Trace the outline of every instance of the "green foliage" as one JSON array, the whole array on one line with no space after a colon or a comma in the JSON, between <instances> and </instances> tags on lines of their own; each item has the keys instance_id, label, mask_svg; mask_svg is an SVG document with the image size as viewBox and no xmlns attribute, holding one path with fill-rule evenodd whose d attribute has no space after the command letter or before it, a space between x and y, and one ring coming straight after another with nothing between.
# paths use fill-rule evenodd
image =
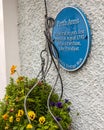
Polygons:
<instances>
[{"instance_id":1,"label":"green foliage","mask_svg":"<svg viewBox=\"0 0 104 130\"><path fill-rule=\"evenodd\" d=\"M7 85L6 90L6 94L4 98L0 103L0 130L31 130L35 128L35 130L59 130L59 128L57 124L50 114L47 107L47 99L49 94L51 90L51 86L44 82L39 82L38 84L30 94L28 98L27 99L27 109L28 111L32 111L35 113L34 116L33 120L31 120L32 124L31 123L28 127L28 121L24 112L24 99L27 93L33 86L38 80L36 79L28 79L27 77L19 76L17 80L15 82L13 78L10 78L10 83ZM71 118L69 114L68 107L72 104L69 102L61 101L59 102L58 100L59 98L57 93L53 92L50 100L50 108L52 112L55 116L58 121L59 119L59 121L62 126L64 130L68 130L69 126L71 126L72 119ZM40 117L44 117L45 118L44 122L41 122L39 121ZM33 128L31 128L31 125L32 125Z\"/></svg>"}]
</instances>

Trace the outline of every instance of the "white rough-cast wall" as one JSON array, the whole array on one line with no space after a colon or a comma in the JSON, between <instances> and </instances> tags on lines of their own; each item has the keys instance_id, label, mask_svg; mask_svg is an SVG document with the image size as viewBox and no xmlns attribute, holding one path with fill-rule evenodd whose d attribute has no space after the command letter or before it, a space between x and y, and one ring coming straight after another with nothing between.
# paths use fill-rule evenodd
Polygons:
<instances>
[{"instance_id":1,"label":"white rough-cast wall","mask_svg":"<svg viewBox=\"0 0 104 130\"><path fill-rule=\"evenodd\" d=\"M61 68L61 73L64 85L64 97L66 94L66 96L72 103L72 108L73 126L73 130L104 130L104 0L51 0L47 0L48 9L48 13L51 17L55 18L58 12L65 7L72 6L76 6L82 9L85 13L86 14L89 21L91 27L92 37L92 41L91 52L88 58L86 63L82 68L75 72L68 72L62 69ZM18 33L20 54L21 64L21 73L27 75L31 77L35 77L40 69L40 55L39 57L41 50L45 47L44 24L44 16L45 12L44 5L44 0L18 0ZM55 79L57 74L54 67L53 65L48 75L47 80L47 82L52 83L53 83ZM30 66L34 66L35 70L34 72ZM77 112L79 112L79 116L77 116ZM59 87L59 85L56 86Z\"/></svg>"}]
</instances>

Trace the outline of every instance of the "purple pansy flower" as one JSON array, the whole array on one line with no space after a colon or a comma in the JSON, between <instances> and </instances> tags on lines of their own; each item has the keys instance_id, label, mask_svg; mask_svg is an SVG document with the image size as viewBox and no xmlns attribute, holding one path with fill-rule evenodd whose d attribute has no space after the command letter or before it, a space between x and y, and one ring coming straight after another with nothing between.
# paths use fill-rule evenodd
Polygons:
<instances>
[{"instance_id":1,"label":"purple pansy flower","mask_svg":"<svg viewBox=\"0 0 104 130\"><path fill-rule=\"evenodd\" d=\"M59 121L63 120L59 117L56 117L57 122L58 121Z\"/></svg>"},{"instance_id":2,"label":"purple pansy flower","mask_svg":"<svg viewBox=\"0 0 104 130\"><path fill-rule=\"evenodd\" d=\"M65 99L65 103L68 103L70 101L67 99Z\"/></svg>"},{"instance_id":3,"label":"purple pansy flower","mask_svg":"<svg viewBox=\"0 0 104 130\"><path fill-rule=\"evenodd\" d=\"M50 102L51 107L52 106L55 106L55 102Z\"/></svg>"},{"instance_id":4,"label":"purple pansy flower","mask_svg":"<svg viewBox=\"0 0 104 130\"><path fill-rule=\"evenodd\" d=\"M67 110L69 113L71 109L70 108L69 106L67 109Z\"/></svg>"},{"instance_id":5,"label":"purple pansy flower","mask_svg":"<svg viewBox=\"0 0 104 130\"><path fill-rule=\"evenodd\" d=\"M62 108L63 106L62 102L59 102L55 105L59 108Z\"/></svg>"}]
</instances>

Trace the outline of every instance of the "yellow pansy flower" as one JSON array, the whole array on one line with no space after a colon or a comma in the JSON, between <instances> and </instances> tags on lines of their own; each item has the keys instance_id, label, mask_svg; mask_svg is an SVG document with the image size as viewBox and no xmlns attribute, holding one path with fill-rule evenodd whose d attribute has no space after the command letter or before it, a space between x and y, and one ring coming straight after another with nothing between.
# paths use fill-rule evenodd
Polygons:
<instances>
[{"instance_id":1,"label":"yellow pansy flower","mask_svg":"<svg viewBox=\"0 0 104 130\"><path fill-rule=\"evenodd\" d=\"M20 122L20 117L17 117L16 120L18 122Z\"/></svg>"},{"instance_id":2,"label":"yellow pansy flower","mask_svg":"<svg viewBox=\"0 0 104 130\"><path fill-rule=\"evenodd\" d=\"M35 115L34 111L30 111L29 110L28 115L31 121L32 120L33 121L36 117L36 113Z\"/></svg>"},{"instance_id":3,"label":"yellow pansy flower","mask_svg":"<svg viewBox=\"0 0 104 130\"><path fill-rule=\"evenodd\" d=\"M45 122L45 117L43 116L42 115L39 119L39 123L42 124Z\"/></svg>"},{"instance_id":4,"label":"yellow pansy flower","mask_svg":"<svg viewBox=\"0 0 104 130\"><path fill-rule=\"evenodd\" d=\"M13 116L10 116L9 118L9 122L11 122L12 124L13 120Z\"/></svg>"},{"instance_id":5,"label":"yellow pansy flower","mask_svg":"<svg viewBox=\"0 0 104 130\"><path fill-rule=\"evenodd\" d=\"M30 124L28 124L26 128L28 129L32 129L34 127Z\"/></svg>"},{"instance_id":6,"label":"yellow pansy flower","mask_svg":"<svg viewBox=\"0 0 104 130\"><path fill-rule=\"evenodd\" d=\"M19 111L18 109L18 113L17 116L19 117L23 116L24 112L21 108Z\"/></svg>"},{"instance_id":7,"label":"yellow pansy flower","mask_svg":"<svg viewBox=\"0 0 104 130\"><path fill-rule=\"evenodd\" d=\"M12 66L10 70L10 74L13 75L16 71L17 66L13 65Z\"/></svg>"}]
</instances>

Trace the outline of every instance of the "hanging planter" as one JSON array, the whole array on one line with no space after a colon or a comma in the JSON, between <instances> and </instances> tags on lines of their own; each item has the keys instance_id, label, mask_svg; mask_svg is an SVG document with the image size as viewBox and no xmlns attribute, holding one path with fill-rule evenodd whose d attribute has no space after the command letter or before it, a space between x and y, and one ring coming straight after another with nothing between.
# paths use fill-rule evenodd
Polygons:
<instances>
[{"instance_id":1,"label":"hanging planter","mask_svg":"<svg viewBox=\"0 0 104 130\"><path fill-rule=\"evenodd\" d=\"M0 130L45 130L60 130L59 125L56 123L59 122L63 129L64 130L69 130L72 120L70 114L70 109L71 101L70 103L67 99L59 101L59 97L58 94L53 91L50 98L50 104L49 102L50 109L53 114L55 119L54 120L50 113L47 106L47 99L52 88L50 85L45 82L41 81L38 81L38 79L28 79L28 78L23 76L19 76L16 81L12 78L10 78L10 83L7 85L6 90L6 94L3 100L3 101L0 102ZM28 96L26 104L27 108L27 112L29 119L31 122L30 124L25 113L24 106L24 100L26 96L26 95L31 89L34 85L35 83L36 85L32 92ZM11 74L17 72L16 68L14 65L11 70Z\"/></svg>"}]
</instances>

